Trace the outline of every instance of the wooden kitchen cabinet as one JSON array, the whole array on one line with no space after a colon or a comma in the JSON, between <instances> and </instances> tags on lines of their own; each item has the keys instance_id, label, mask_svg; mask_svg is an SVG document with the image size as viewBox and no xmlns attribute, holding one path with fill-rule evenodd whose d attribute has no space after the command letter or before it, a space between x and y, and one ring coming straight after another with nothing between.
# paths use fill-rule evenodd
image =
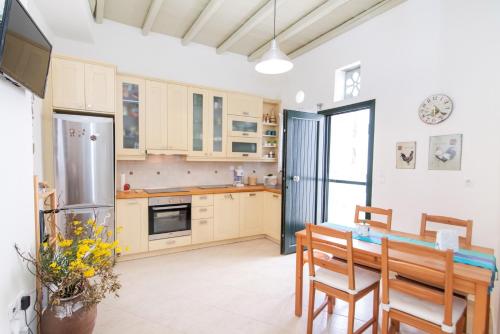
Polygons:
<instances>
[{"instance_id":1,"label":"wooden kitchen cabinet","mask_svg":"<svg viewBox=\"0 0 500 334\"><path fill-rule=\"evenodd\" d=\"M240 237L243 237L261 234L263 233L262 224L262 209L263 201L262 203L263 196L263 192L251 192L247 193L241 193L240 198L240 217L239 221L240 229Z\"/></svg>"},{"instance_id":2,"label":"wooden kitchen cabinet","mask_svg":"<svg viewBox=\"0 0 500 334\"><path fill-rule=\"evenodd\" d=\"M168 84L168 88L167 92L168 96L167 101L167 149L170 151L177 151L178 154L187 154L188 148L188 90L186 86L172 84Z\"/></svg>"},{"instance_id":3,"label":"wooden kitchen cabinet","mask_svg":"<svg viewBox=\"0 0 500 334\"><path fill-rule=\"evenodd\" d=\"M189 140L188 147L190 156L204 157L208 157L208 137L209 127L208 118L209 98L209 92L206 90L195 88L189 88L188 99L188 136Z\"/></svg>"},{"instance_id":4,"label":"wooden kitchen cabinet","mask_svg":"<svg viewBox=\"0 0 500 334\"><path fill-rule=\"evenodd\" d=\"M249 95L234 93L230 93L232 94L228 94L228 114L233 115L244 116L257 118L261 120L263 113L263 98Z\"/></svg>"},{"instance_id":5,"label":"wooden kitchen cabinet","mask_svg":"<svg viewBox=\"0 0 500 334\"><path fill-rule=\"evenodd\" d=\"M236 193L232 193L230 194L220 194L214 195L214 240L221 240L235 238L239 237L239 231L240 227L239 223L240 213L240 194Z\"/></svg>"},{"instance_id":6,"label":"wooden kitchen cabinet","mask_svg":"<svg viewBox=\"0 0 500 334\"><path fill-rule=\"evenodd\" d=\"M203 243L210 242L214 240L214 223L212 218L206 219L192 219L192 244L198 244Z\"/></svg>"},{"instance_id":7,"label":"wooden kitchen cabinet","mask_svg":"<svg viewBox=\"0 0 500 334\"><path fill-rule=\"evenodd\" d=\"M85 67L84 63L76 61L54 57L52 60L52 104L55 109L70 109L85 110Z\"/></svg>"},{"instance_id":8,"label":"wooden kitchen cabinet","mask_svg":"<svg viewBox=\"0 0 500 334\"><path fill-rule=\"evenodd\" d=\"M145 148L146 119L145 114L145 80L135 77L119 76L117 79L117 105L115 121L115 132L116 154L118 160L144 160L146 151Z\"/></svg>"},{"instance_id":9,"label":"wooden kitchen cabinet","mask_svg":"<svg viewBox=\"0 0 500 334\"><path fill-rule=\"evenodd\" d=\"M52 104L55 109L81 110L90 112L107 113L113 114L115 111L115 67L81 62L76 60L54 57L52 60Z\"/></svg>"},{"instance_id":10,"label":"wooden kitchen cabinet","mask_svg":"<svg viewBox=\"0 0 500 334\"><path fill-rule=\"evenodd\" d=\"M279 242L281 238L281 195L269 192L265 192L263 200L263 221L264 233Z\"/></svg>"},{"instance_id":11,"label":"wooden kitchen cabinet","mask_svg":"<svg viewBox=\"0 0 500 334\"><path fill-rule=\"evenodd\" d=\"M91 64L85 64L85 107L86 111L97 112L101 112L115 114L115 69L114 67Z\"/></svg>"},{"instance_id":12,"label":"wooden kitchen cabinet","mask_svg":"<svg viewBox=\"0 0 500 334\"><path fill-rule=\"evenodd\" d=\"M167 132L168 125L167 116L167 84L159 81L148 81L146 83L146 99L145 103L146 107L146 150L166 150L168 141Z\"/></svg>"},{"instance_id":13,"label":"wooden kitchen cabinet","mask_svg":"<svg viewBox=\"0 0 500 334\"><path fill-rule=\"evenodd\" d=\"M148 199L121 199L116 201L116 209L117 217L116 221L117 231L116 237L123 252L122 255L129 255L148 251Z\"/></svg>"}]
</instances>

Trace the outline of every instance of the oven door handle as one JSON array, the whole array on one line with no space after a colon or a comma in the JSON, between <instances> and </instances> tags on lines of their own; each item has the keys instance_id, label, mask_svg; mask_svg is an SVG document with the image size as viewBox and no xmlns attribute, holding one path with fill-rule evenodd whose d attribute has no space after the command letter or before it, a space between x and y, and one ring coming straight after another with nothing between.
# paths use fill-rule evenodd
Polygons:
<instances>
[{"instance_id":1,"label":"oven door handle","mask_svg":"<svg viewBox=\"0 0 500 334\"><path fill-rule=\"evenodd\" d=\"M152 207L152 210L155 211L164 210L181 209L187 209L188 207L188 205L181 205L177 206L165 206L157 207L159 206Z\"/></svg>"}]
</instances>

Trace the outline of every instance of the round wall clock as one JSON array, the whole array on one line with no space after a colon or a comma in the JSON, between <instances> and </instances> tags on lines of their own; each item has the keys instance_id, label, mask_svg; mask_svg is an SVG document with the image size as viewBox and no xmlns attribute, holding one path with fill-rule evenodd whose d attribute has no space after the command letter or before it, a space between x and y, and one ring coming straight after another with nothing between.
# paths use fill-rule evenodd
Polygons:
<instances>
[{"instance_id":1,"label":"round wall clock","mask_svg":"<svg viewBox=\"0 0 500 334\"><path fill-rule=\"evenodd\" d=\"M451 99L447 95L443 94L434 94L425 99L421 104L418 110L419 116L422 121L427 124L437 124L442 122L446 120L451 114L453 110L453 103Z\"/></svg>"}]
</instances>

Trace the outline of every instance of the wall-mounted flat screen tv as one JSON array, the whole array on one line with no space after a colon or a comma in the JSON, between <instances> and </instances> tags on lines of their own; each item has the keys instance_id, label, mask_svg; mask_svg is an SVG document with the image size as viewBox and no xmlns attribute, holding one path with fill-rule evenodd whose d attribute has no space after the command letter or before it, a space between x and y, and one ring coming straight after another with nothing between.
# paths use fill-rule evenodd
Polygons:
<instances>
[{"instance_id":1,"label":"wall-mounted flat screen tv","mask_svg":"<svg viewBox=\"0 0 500 334\"><path fill-rule=\"evenodd\" d=\"M22 5L19 0L0 0L0 73L5 76L30 90L39 97L44 98L52 48L51 44Z\"/></svg>"}]
</instances>

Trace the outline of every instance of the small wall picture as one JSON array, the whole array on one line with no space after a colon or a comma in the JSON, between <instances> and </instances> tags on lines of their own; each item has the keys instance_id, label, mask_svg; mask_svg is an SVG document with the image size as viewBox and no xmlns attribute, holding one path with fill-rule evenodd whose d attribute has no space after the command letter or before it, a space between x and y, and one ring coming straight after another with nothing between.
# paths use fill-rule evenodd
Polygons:
<instances>
[{"instance_id":1,"label":"small wall picture","mask_svg":"<svg viewBox=\"0 0 500 334\"><path fill-rule=\"evenodd\" d=\"M428 167L431 170L461 170L462 141L462 134L452 134L454 135L430 136L429 156Z\"/></svg>"},{"instance_id":2,"label":"small wall picture","mask_svg":"<svg viewBox=\"0 0 500 334\"><path fill-rule=\"evenodd\" d=\"M416 161L416 142L398 142L396 145L396 169L415 169Z\"/></svg>"}]
</instances>

